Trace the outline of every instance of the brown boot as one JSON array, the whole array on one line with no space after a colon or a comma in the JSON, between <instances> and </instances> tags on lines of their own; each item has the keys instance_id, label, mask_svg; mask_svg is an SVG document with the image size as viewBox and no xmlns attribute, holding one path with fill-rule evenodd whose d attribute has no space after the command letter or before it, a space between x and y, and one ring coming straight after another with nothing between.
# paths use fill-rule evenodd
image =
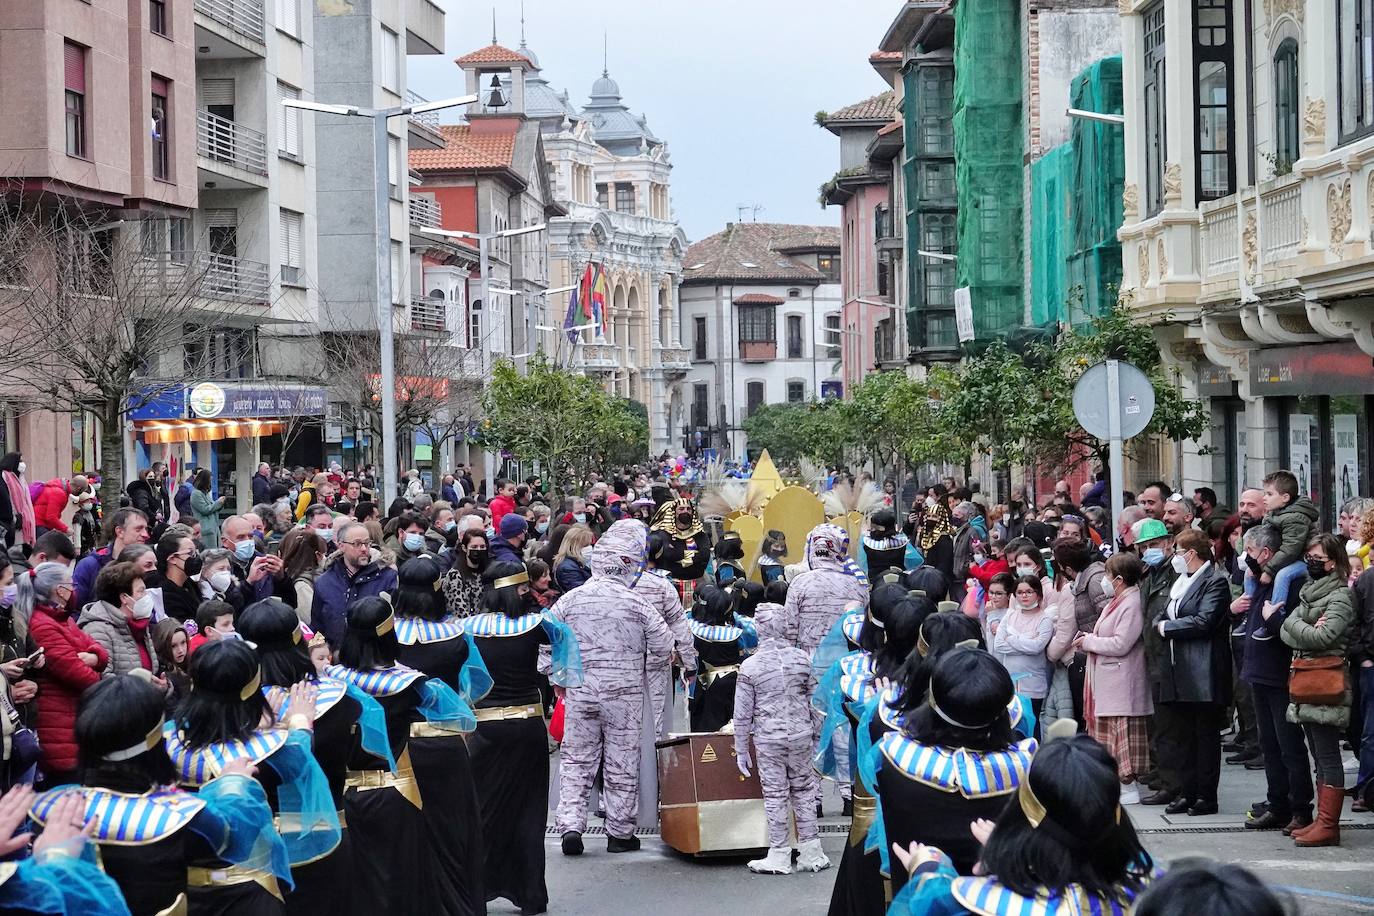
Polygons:
<instances>
[{"instance_id":1,"label":"brown boot","mask_svg":"<svg viewBox=\"0 0 1374 916\"><path fill-rule=\"evenodd\" d=\"M1304 831L1312 825L1313 821L1309 815L1301 814L1295 814L1285 827L1280 831L1286 836L1291 836L1300 831Z\"/></svg>"},{"instance_id":2,"label":"brown boot","mask_svg":"<svg viewBox=\"0 0 1374 916\"><path fill-rule=\"evenodd\" d=\"M1344 802L1344 790L1342 786L1319 785L1317 789L1318 812L1313 826L1295 837L1295 845L1300 847L1340 846L1339 820Z\"/></svg>"}]
</instances>

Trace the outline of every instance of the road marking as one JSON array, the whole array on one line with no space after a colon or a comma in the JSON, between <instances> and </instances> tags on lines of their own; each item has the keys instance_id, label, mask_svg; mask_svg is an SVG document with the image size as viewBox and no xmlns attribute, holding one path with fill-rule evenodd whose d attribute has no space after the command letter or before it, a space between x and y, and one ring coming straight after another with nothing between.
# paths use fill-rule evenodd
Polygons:
<instances>
[{"instance_id":1,"label":"road marking","mask_svg":"<svg viewBox=\"0 0 1374 916\"><path fill-rule=\"evenodd\" d=\"M1370 907L1374 907L1374 897L1366 897L1321 890L1287 886L1275 885L1274 887L1278 890L1302 896L1313 897L1336 900Z\"/></svg>"}]
</instances>

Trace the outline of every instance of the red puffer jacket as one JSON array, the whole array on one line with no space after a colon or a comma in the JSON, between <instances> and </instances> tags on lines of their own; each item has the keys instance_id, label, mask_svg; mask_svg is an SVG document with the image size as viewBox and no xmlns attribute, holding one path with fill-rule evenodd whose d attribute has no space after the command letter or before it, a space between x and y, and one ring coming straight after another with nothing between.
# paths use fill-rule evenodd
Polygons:
<instances>
[{"instance_id":1,"label":"red puffer jacket","mask_svg":"<svg viewBox=\"0 0 1374 916\"><path fill-rule=\"evenodd\" d=\"M61 512L66 508L69 498L68 483L64 480L56 478L44 483L42 491L33 500L36 526L65 533L70 529L61 519Z\"/></svg>"},{"instance_id":2,"label":"red puffer jacket","mask_svg":"<svg viewBox=\"0 0 1374 916\"><path fill-rule=\"evenodd\" d=\"M39 605L34 609L29 626L30 636L35 645L45 650L44 665L37 671L39 690L35 699L36 725L42 752L42 768L48 772L72 771L77 767L78 756L74 730L81 695L86 688L98 682L109 659L106 649L80 629L65 609ZM83 652L93 652L99 660L96 668L88 667L77 655Z\"/></svg>"}]
</instances>

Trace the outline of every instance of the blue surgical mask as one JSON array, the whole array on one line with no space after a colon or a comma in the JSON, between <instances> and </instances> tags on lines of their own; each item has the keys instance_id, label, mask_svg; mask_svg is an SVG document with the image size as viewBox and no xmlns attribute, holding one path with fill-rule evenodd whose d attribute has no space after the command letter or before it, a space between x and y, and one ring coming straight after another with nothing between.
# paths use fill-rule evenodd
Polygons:
<instances>
[{"instance_id":1,"label":"blue surgical mask","mask_svg":"<svg viewBox=\"0 0 1374 916\"><path fill-rule=\"evenodd\" d=\"M582 524L586 522L586 513L575 513L573 517L577 523Z\"/></svg>"},{"instance_id":2,"label":"blue surgical mask","mask_svg":"<svg viewBox=\"0 0 1374 916\"><path fill-rule=\"evenodd\" d=\"M537 522L535 527L538 534L542 535L547 532L549 525L549 521L544 521L540 522Z\"/></svg>"},{"instance_id":3,"label":"blue surgical mask","mask_svg":"<svg viewBox=\"0 0 1374 916\"><path fill-rule=\"evenodd\" d=\"M0 589L0 607L9 607L13 605L17 595L17 585L12 583Z\"/></svg>"},{"instance_id":4,"label":"blue surgical mask","mask_svg":"<svg viewBox=\"0 0 1374 916\"><path fill-rule=\"evenodd\" d=\"M257 547L256 542L252 539L237 541L234 548L235 557L241 561L247 561L254 557Z\"/></svg>"},{"instance_id":5,"label":"blue surgical mask","mask_svg":"<svg viewBox=\"0 0 1374 916\"><path fill-rule=\"evenodd\" d=\"M1143 563L1150 567L1157 567L1163 564L1165 557L1163 549L1157 547L1146 549L1143 553L1141 557Z\"/></svg>"},{"instance_id":6,"label":"blue surgical mask","mask_svg":"<svg viewBox=\"0 0 1374 916\"><path fill-rule=\"evenodd\" d=\"M450 532L456 529L457 525L456 521L451 520L444 525L444 529L446 532Z\"/></svg>"},{"instance_id":7,"label":"blue surgical mask","mask_svg":"<svg viewBox=\"0 0 1374 916\"><path fill-rule=\"evenodd\" d=\"M412 532L405 533L403 542L405 549L411 552L418 552L424 548L424 539L423 535Z\"/></svg>"}]
</instances>

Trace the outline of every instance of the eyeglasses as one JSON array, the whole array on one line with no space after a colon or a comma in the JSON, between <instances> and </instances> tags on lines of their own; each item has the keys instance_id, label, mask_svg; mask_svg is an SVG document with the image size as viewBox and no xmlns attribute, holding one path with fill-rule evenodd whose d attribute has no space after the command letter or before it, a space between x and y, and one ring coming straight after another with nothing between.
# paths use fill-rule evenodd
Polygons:
<instances>
[{"instance_id":1,"label":"eyeglasses","mask_svg":"<svg viewBox=\"0 0 1374 916\"><path fill-rule=\"evenodd\" d=\"M356 548L370 547L370 541L364 540L360 541L341 541L340 544Z\"/></svg>"}]
</instances>

